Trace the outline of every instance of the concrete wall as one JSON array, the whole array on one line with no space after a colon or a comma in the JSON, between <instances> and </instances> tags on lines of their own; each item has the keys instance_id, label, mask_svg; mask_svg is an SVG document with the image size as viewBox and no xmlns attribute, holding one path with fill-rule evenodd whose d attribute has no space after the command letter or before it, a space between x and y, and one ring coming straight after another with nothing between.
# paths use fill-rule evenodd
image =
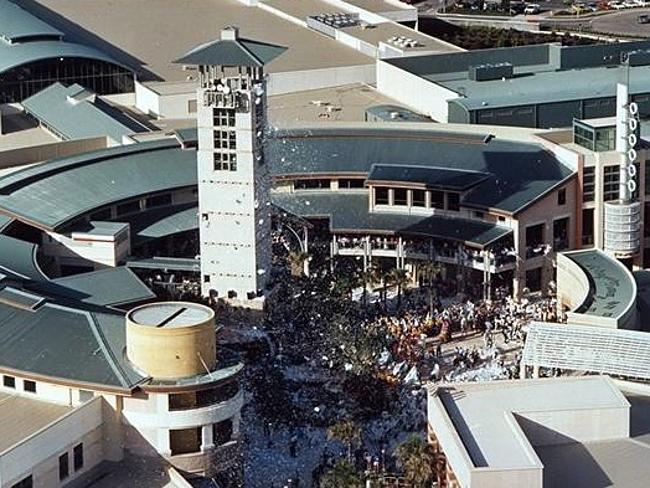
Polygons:
<instances>
[{"instance_id":1,"label":"concrete wall","mask_svg":"<svg viewBox=\"0 0 650 488\"><path fill-rule=\"evenodd\" d=\"M559 303L570 311L573 311L585 302L588 297L590 289L589 281L583 269L572 260L561 253L556 256L557 270L557 298Z\"/></svg>"},{"instance_id":2,"label":"concrete wall","mask_svg":"<svg viewBox=\"0 0 650 488\"><path fill-rule=\"evenodd\" d=\"M102 420L102 398L97 398L84 404L2 454L0 458L0 486L10 486L32 473L35 487L46 487L59 486L58 457L68 451L70 475L66 480L67 482L85 473L103 460L103 439L101 430ZM84 468L74 473L72 450L78 443L83 443L84 457Z\"/></svg>"},{"instance_id":3,"label":"concrete wall","mask_svg":"<svg viewBox=\"0 0 650 488\"><path fill-rule=\"evenodd\" d=\"M458 94L441 86L408 72L382 60L378 60L376 65L377 75L377 89L383 94L394 99L398 102L412 108L416 111L424 114L439 122L448 122L448 100L459 98Z\"/></svg>"},{"instance_id":4,"label":"concrete wall","mask_svg":"<svg viewBox=\"0 0 650 488\"><path fill-rule=\"evenodd\" d=\"M267 92L269 96L273 95L340 86L350 84L357 83L374 84L376 80L375 66L373 60L369 57L369 64L363 65L301 71L278 73L272 73L268 75Z\"/></svg>"}]
</instances>

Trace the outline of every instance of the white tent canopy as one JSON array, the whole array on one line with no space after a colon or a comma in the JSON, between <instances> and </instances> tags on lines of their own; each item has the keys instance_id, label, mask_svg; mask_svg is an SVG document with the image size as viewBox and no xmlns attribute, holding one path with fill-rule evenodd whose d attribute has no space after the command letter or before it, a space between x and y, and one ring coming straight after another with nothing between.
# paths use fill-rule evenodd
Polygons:
<instances>
[{"instance_id":1,"label":"white tent canopy","mask_svg":"<svg viewBox=\"0 0 650 488\"><path fill-rule=\"evenodd\" d=\"M608 329L591 326L582 326L550 323L532 322L529 326L522 357L522 366L536 366L593 372L650 380L650 333L618 329Z\"/></svg>"}]
</instances>

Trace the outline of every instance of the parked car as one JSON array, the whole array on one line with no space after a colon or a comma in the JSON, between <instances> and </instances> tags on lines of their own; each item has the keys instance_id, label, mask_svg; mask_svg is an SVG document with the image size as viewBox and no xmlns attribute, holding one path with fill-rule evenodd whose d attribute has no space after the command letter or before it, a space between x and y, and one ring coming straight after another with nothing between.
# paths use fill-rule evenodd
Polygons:
<instances>
[{"instance_id":1,"label":"parked car","mask_svg":"<svg viewBox=\"0 0 650 488\"><path fill-rule=\"evenodd\" d=\"M623 4L625 8L634 8L639 6L636 0L624 0Z\"/></svg>"},{"instance_id":2,"label":"parked car","mask_svg":"<svg viewBox=\"0 0 650 488\"><path fill-rule=\"evenodd\" d=\"M637 21L640 24L645 24L650 23L650 15L644 14L638 16Z\"/></svg>"},{"instance_id":3,"label":"parked car","mask_svg":"<svg viewBox=\"0 0 650 488\"><path fill-rule=\"evenodd\" d=\"M611 9L616 10L621 10L626 8L624 4L620 2L616 1L612 2L611 2L608 4Z\"/></svg>"},{"instance_id":4,"label":"parked car","mask_svg":"<svg viewBox=\"0 0 650 488\"><path fill-rule=\"evenodd\" d=\"M524 10L524 14L527 15L534 15L540 13L541 10L539 5L537 4L527 4Z\"/></svg>"}]
</instances>

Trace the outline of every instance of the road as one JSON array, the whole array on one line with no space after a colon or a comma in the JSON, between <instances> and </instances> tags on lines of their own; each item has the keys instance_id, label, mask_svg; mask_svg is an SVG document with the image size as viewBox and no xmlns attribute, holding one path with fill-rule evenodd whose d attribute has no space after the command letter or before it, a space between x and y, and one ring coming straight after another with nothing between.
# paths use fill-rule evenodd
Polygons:
<instances>
[{"instance_id":1,"label":"road","mask_svg":"<svg viewBox=\"0 0 650 488\"><path fill-rule=\"evenodd\" d=\"M650 37L650 24L638 24L637 19L640 14L650 14L650 9L643 8L643 9L636 8L634 9L626 10L594 18L590 23L591 28L594 32L628 36Z\"/></svg>"}]
</instances>

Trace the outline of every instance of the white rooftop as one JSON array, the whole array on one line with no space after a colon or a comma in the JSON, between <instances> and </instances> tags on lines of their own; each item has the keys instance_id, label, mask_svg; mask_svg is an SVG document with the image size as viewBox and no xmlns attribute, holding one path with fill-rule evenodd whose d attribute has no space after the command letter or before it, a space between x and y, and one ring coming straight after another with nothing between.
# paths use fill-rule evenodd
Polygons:
<instances>
[{"instance_id":1,"label":"white rooftop","mask_svg":"<svg viewBox=\"0 0 650 488\"><path fill-rule=\"evenodd\" d=\"M499 381L485 383L474 383L452 384L442 390L439 397L475 467L500 469L534 467L538 465L539 461L513 415L548 414L554 411L567 411L615 408L625 408L630 405L622 394L607 377L577 377L531 380Z\"/></svg>"}]
</instances>

